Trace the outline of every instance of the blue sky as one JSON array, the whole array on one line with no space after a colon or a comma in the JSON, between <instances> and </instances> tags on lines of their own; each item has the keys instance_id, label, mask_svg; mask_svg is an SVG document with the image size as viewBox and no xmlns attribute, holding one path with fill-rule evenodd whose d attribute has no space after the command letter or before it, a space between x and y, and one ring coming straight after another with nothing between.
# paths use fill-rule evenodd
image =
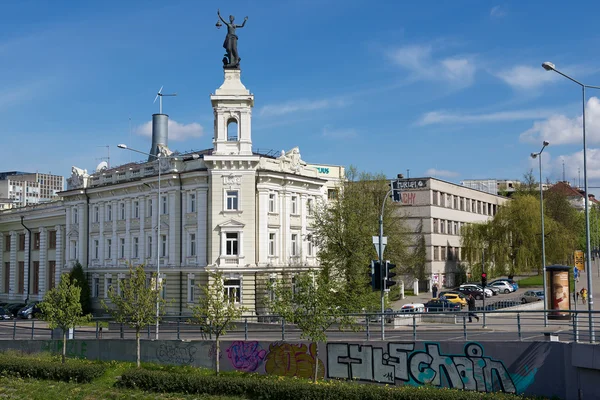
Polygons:
<instances>
[{"instance_id":1,"label":"blue sky","mask_svg":"<svg viewBox=\"0 0 600 400\"><path fill-rule=\"evenodd\" d=\"M540 68L543 61L552 61L561 70L590 85L600 85L600 34L597 29L598 2L583 1L572 4L544 1L379 1L347 0L111 1L93 2L3 1L3 27L0 31L0 131L4 144L0 170L25 170L70 175L72 165L92 171L110 147L111 166L143 158L116 148L119 142L148 152L151 139L143 134L152 114L158 112L158 103L152 104L156 91L164 84L164 92L178 92L178 97L164 99L164 112L171 116L169 148L182 151L212 147L212 111L209 96L222 82L223 29L215 28L217 7L224 16L234 13L239 24L247 14L248 24L238 31L243 83L254 93L253 138L254 148L281 150L298 146L307 162L355 166L364 171L385 173L389 177L410 171L410 176L432 176L451 181L483 178L520 179L526 171L539 165L528 155L539 150L544 139L551 143L544 153L544 179L562 180L564 162L566 179L576 184L583 179L580 88L557 74ZM588 174L590 185L600 186L600 99L600 94L590 89L587 106Z\"/></svg>"}]
</instances>

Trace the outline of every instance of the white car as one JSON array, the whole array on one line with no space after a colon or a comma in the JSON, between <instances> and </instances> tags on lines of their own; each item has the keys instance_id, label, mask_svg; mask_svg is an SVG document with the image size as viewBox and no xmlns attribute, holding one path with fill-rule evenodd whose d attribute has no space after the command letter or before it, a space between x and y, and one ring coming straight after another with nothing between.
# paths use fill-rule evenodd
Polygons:
<instances>
[{"instance_id":1,"label":"white car","mask_svg":"<svg viewBox=\"0 0 600 400\"><path fill-rule=\"evenodd\" d=\"M478 285L470 284L464 284L459 287L468 288L477 288L480 292L482 288L482 287ZM492 290L485 288L484 291L486 297L492 297L493 295L493 294Z\"/></svg>"},{"instance_id":2,"label":"white car","mask_svg":"<svg viewBox=\"0 0 600 400\"><path fill-rule=\"evenodd\" d=\"M505 281L497 281L492 283L489 285L499 288L502 292L506 294L510 293L514 291L514 289L512 285Z\"/></svg>"}]
</instances>

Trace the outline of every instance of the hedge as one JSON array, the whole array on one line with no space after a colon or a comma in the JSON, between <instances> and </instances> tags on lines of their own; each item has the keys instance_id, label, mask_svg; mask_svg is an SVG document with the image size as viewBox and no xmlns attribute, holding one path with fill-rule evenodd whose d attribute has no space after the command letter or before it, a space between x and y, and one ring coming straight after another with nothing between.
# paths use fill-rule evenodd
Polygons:
<instances>
[{"instance_id":1,"label":"hedge","mask_svg":"<svg viewBox=\"0 0 600 400\"><path fill-rule=\"evenodd\" d=\"M0 358L0 374L5 375L15 375L38 379L44 379L69 382L72 381L83 383L87 383L101 376L107 368L101 364L67 363L63 364L56 361L20 357L12 354L1 353Z\"/></svg>"},{"instance_id":2,"label":"hedge","mask_svg":"<svg viewBox=\"0 0 600 400\"><path fill-rule=\"evenodd\" d=\"M203 394L229 396L238 396L249 399L276 400L294 400L298 399L313 400L327 399L332 400L428 400L432 399L449 400L473 400L483 398L497 400L522 399L524 397L501 393L495 393L487 394L469 391L428 387L390 386L384 386L335 381L320 382L315 384L305 380L284 378L278 379L249 379L245 377L190 375L168 372L139 369L133 369L124 372L117 386L128 388L165 393Z\"/></svg>"}]
</instances>

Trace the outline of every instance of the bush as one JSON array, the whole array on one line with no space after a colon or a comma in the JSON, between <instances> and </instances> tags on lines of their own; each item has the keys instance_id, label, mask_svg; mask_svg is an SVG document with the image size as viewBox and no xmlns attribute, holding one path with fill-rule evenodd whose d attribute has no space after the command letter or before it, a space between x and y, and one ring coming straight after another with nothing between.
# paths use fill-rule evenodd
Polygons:
<instances>
[{"instance_id":1,"label":"bush","mask_svg":"<svg viewBox=\"0 0 600 400\"><path fill-rule=\"evenodd\" d=\"M427 387L393 386L368 385L349 382L333 381L321 382L314 384L306 380L283 378L268 379L267 377L253 377L256 378L192 375L138 369L134 369L123 372L118 386L156 392L218 395L225 396L237 396L250 399L277 400L287 400L304 399L311 400L332 399L355 400L401 400L406 399L415 400L446 399L459 400L492 399L496 400L507 399L523 399L523 397L501 393L484 394L484 393Z\"/></svg>"},{"instance_id":2,"label":"bush","mask_svg":"<svg viewBox=\"0 0 600 400\"><path fill-rule=\"evenodd\" d=\"M63 364L57 361L43 360L45 359L25 358L10 354L2 354L0 358L0 374L5 375L15 375L38 379L44 379L69 382L72 381L83 383L87 383L100 376L105 372L106 367L100 364L68 363Z\"/></svg>"}]
</instances>

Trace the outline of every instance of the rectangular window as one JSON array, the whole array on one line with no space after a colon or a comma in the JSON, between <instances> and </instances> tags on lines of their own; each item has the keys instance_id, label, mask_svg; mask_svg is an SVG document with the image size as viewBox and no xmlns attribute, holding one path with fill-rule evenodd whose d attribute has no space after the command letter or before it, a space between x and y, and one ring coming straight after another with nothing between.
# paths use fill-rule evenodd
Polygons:
<instances>
[{"instance_id":1,"label":"rectangular window","mask_svg":"<svg viewBox=\"0 0 600 400\"><path fill-rule=\"evenodd\" d=\"M146 257L148 258L152 258L152 236L148 236L147 239Z\"/></svg>"},{"instance_id":2,"label":"rectangular window","mask_svg":"<svg viewBox=\"0 0 600 400\"><path fill-rule=\"evenodd\" d=\"M94 298L98 298L99 294L99 277L93 277L92 280L92 297Z\"/></svg>"},{"instance_id":3,"label":"rectangular window","mask_svg":"<svg viewBox=\"0 0 600 400\"><path fill-rule=\"evenodd\" d=\"M189 236L189 256L196 256L196 236L194 233L190 233Z\"/></svg>"},{"instance_id":4,"label":"rectangular window","mask_svg":"<svg viewBox=\"0 0 600 400\"><path fill-rule=\"evenodd\" d=\"M10 235L6 235L5 237L4 235L4 250L5 252L9 252L11 248L11 237Z\"/></svg>"},{"instance_id":5,"label":"rectangular window","mask_svg":"<svg viewBox=\"0 0 600 400\"><path fill-rule=\"evenodd\" d=\"M328 200L337 200L338 196L338 193L336 189L328 189Z\"/></svg>"},{"instance_id":6,"label":"rectangular window","mask_svg":"<svg viewBox=\"0 0 600 400\"><path fill-rule=\"evenodd\" d=\"M49 290L55 287L56 283L56 261L49 261L48 264L48 290Z\"/></svg>"},{"instance_id":7,"label":"rectangular window","mask_svg":"<svg viewBox=\"0 0 600 400\"><path fill-rule=\"evenodd\" d=\"M161 257L166 257L167 255L167 235L161 235Z\"/></svg>"},{"instance_id":8,"label":"rectangular window","mask_svg":"<svg viewBox=\"0 0 600 400\"><path fill-rule=\"evenodd\" d=\"M112 276L105 276L105 290L104 297L108 299L108 295L112 289Z\"/></svg>"},{"instance_id":9,"label":"rectangular window","mask_svg":"<svg viewBox=\"0 0 600 400\"><path fill-rule=\"evenodd\" d=\"M120 258L123 259L125 258L125 238L121 238L119 239L120 249Z\"/></svg>"},{"instance_id":10,"label":"rectangular window","mask_svg":"<svg viewBox=\"0 0 600 400\"><path fill-rule=\"evenodd\" d=\"M3 292L8 294L10 289L10 262L5 262L4 265L4 274L3 272L4 280L4 290Z\"/></svg>"},{"instance_id":11,"label":"rectangular window","mask_svg":"<svg viewBox=\"0 0 600 400\"><path fill-rule=\"evenodd\" d=\"M19 294L23 294L24 292L24 261L19 261L18 264L18 288L17 293Z\"/></svg>"},{"instance_id":12,"label":"rectangular window","mask_svg":"<svg viewBox=\"0 0 600 400\"><path fill-rule=\"evenodd\" d=\"M295 215L298 214L298 196L291 196L291 214Z\"/></svg>"},{"instance_id":13,"label":"rectangular window","mask_svg":"<svg viewBox=\"0 0 600 400\"><path fill-rule=\"evenodd\" d=\"M97 223L99 222L99 208L98 206L94 206L93 210L94 216L94 222Z\"/></svg>"},{"instance_id":14,"label":"rectangular window","mask_svg":"<svg viewBox=\"0 0 600 400\"><path fill-rule=\"evenodd\" d=\"M271 213L275 213L276 211L276 197L275 193L269 193L269 212Z\"/></svg>"},{"instance_id":15,"label":"rectangular window","mask_svg":"<svg viewBox=\"0 0 600 400\"><path fill-rule=\"evenodd\" d=\"M439 205L443 207L445 207L445 199L446 195L443 193L441 191L439 195L440 199L440 203Z\"/></svg>"},{"instance_id":16,"label":"rectangular window","mask_svg":"<svg viewBox=\"0 0 600 400\"><path fill-rule=\"evenodd\" d=\"M226 255L238 255L238 233L226 233Z\"/></svg>"},{"instance_id":17,"label":"rectangular window","mask_svg":"<svg viewBox=\"0 0 600 400\"><path fill-rule=\"evenodd\" d=\"M191 278L188 278L188 287L187 291L188 293L188 297L187 301L192 304L195 300L195 279Z\"/></svg>"},{"instance_id":18,"label":"rectangular window","mask_svg":"<svg viewBox=\"0 0 600 400\"><path fill-rule=\"evenodd\" d=\"M20 251L24 251L25 249L25 234L19 234L19 241L18 250Z\"/></svg>"},{"instance_id":19,"label":"rectangular window","mask_svg":"<svg viewBox=\"0 0 600 400\"><path fill-rule=\"evenodd\" d=\"M48 248L51 249L56 249L56 231L52 230L53 231L48 231Z\"/></svg>"},{"instance_id":20,"label":"rectangular window","mask_svg":"<svg viewBox=\"0 0 600 400\"><path fill-rule=\"evenodd\" d=\"M432 204L434 205L438 205L438 193L437 191L433 191L432 194Z\"/></svg>"},{"instance_id":21,"label":"rectangular window","mask_svg":"<svg viewBox=\"0 0 600 400\"><path fill-rule=\"evenodd\" d=\"M271 256L275 256L276 249L275 245L276 235L275 233L269 233L269 242L268 255Z\"/></svg>"},{"instance_id":22,"label":"rectangular window","mask_svg":"<svg viewBox=\"0 0 600 400\"><path fill-rule=\"evenodd\" d=\"M94 242L94 259L99 259L99 240L95 239Z\"/></svg>"},{"instance_id":23,"label":"rectangular window","mask_svg":"<svg viewBox=\"0 0 600 400\"><path fill-rule=\"evenodd\" d=\"M433 259L434 261L438 261L440 260L439 253L439 246L433 246Z\"/></svg>"},{"instance_id":24,"label":"rectangular window","mask_svg":"<svg viewBox=\"0 0 600 400\"><path fill-rule=\"evenodd\" d=\"M458 197L456 196L454 196L453 200L454 204L453 207L454 209L458 209Z\"/></svg>"},{"instance_id":25,"label":"rectangular window","mask_svg":"<svg viewBox=\"0 0 600 400\"><path fill-rule=\"evenodd\" d=\"M441 246L441 259L442 261L446 261L447 257L447 250L446 246Z\"/></svg>"},{"instance_id":26,"label":"rectangular window","mask_svg":"<svg viewBox=\"0 0 600 400\"><path fill-rule=\"evenodd\" d=\"M167 196L162 196L161 202L162 206L162 211L161 211L163 215L166 215L168 212L168 203Z\"/></svg>"},{"instance_id":27,"label":"rectangular window","mask_svg":"<svg viewBox=\"0 0 600 400\"><path fill-rule=\"evenodd\" d=\"M73 208L73 214L72 212L73 220L73 224L77 224L78 222L78 210L77 208Z\"/></svg>"},{"instance_id":28,"label":"rectangular window","mask_svg":"<svg viewBox=\"0 0 600 400\"><path fill-rule=\"evenodd\" d=\"M314 212L314 200L312 199L307 199L307 214L308 216L312 216Z\"/></svg>"},{"instance_id":29,"label":"rectangular window","mask_svg":"<svg viewBox=\"0 0 600 400\"><path fill-rule=\"evenodd\" d=\"M126 203L122 202L120 203L119 204L119 219L121 220L125 220L125 204Z\"/></svg>"},{"instance_id":30,"label":"rectangular window","mask_svg":"<svg viewBox=\"0 0 600 400\"><path fill-rule=\"evenodd\" d=\"M108 204L110 205L107 205L107 210L106 221L112 221L112 205Z\"/></svg>"},{"instance_id":31,"label":"rectangular window","mask_svg":"<svg viewBox=\"0 0 600 400\"><path fill-rule=\"evenodd\" d=\"M459 234L458 229L458 222L454 221L453 224L453 233L451 234L456 235L458 235Z\"/></svg>"},{"instance_id":32,"label":"rectangular window","mask_svg":"<svg viewBox=\"0 0 600 400\"><path fill-rule=\"evenodd\" d=\"M224 282L224 294L226 299L230 302L237 303L241 303L241 281L238 279L226 279Z\"/></svg>"},{"instance_id":33,"label":"rectangular window","mask_svg":"<svg viewBox=\"0 0 600 400\"><path fill-rule=\"evenodd\" d=\"M313 256L313 244L312 240L309 239L307 243L307 256Z\"/></svg>"},{"instance_id":34,"label":"rectangular window","mask_svg":"<svg viewBox=\"0 0 600 400\"><path fill-rule=\"evenodd\" d=\"M298 235L296 234L291 234L291 256L297 256L298 254Z\"/></svg>"},{"instance_id":35,"label":"rectangular window","mask_svg":"<svg viewBox=\"0 0 600 400\"><path fill-rule=\"evenodd\" d=\"M460 209L461 211L465 211L465 200L462 196L460 199Z\"/></svg>"},{"instance_id":36,"label":"rectangular window","mask_svg":"<svg viewBox=\"0 0 600 400\"><path fill-rule=\"evenodd\" d=\"M133 237L133 258L135 258L135 259L139 258L139 238L137 237Z\"/></svg>"},{"instance_id":37,"label":"rectangular window","mask_svg":"<svg viewBox=\"0 0 600 400\"><path fill-rule=\"evenodd\" d=\"M239 191L236 190L232 191L227 191L226 194L226 209L229 210L238 210L238 192Z\"/></svg>"},{"instance_id":38,"label":"rectangular window","mask_svg":"<svg viewBox=\"0 0 600 400\"><path fill-rule=\"evenodd\" d=\"M107 258L110 259L112 258L112 239L107 239Z\"/></svg>"},{"instance_id":39,"label":"rectangular window","mask_svg":"<svg viewBox=\"0 0 600 400\"><path fill-rule=\"evenodd\" d=\"M139 217L139 201L134 201L133 204L133 218L138 219Z\"/></svg>"},{"instance_id":40,"label":"rectangular window","mask_svg":"<svg viewBox=\"0 0 600 400\"><path fill-rule=\"evenodd\" d=\"M152 217L153 213L153 201L154 200L150 199L148 201L148 216L151 217Z\"/></svg>"},{"instance_id":41,"label":"rectangular window","mask_svg":"<svg viewBox=\"0 0 600 400\"><path fill-rule=\"evenodd\" d=\"M71 243L71 259L73 260L77 260L79 255L78 254L78 241L74 240L72 240Z\"/></svg>"},{"instance_id":42,"label":"rectangular window","mask_svg":"<svg viewBox=\"0 0 600 400\"><path fill-rule=\"evenodd\" d=\"M439 220L437 219L433 219L433 233L439 233Z\"/></svg>"},{"instance_id":43,"label":"rectangular window","mask_svg":"<svg viewBox=\"0 0 600 400\"><path fill-rule=\"evenodd\" d=\"M440 233L443 234L446 232L445 228L446 222L445 220L440 220Z\"/></svg>"},{"instance_id":44,"label":"rectangular window","mask_svg":"<svg viewBox=\"0 0 600 400\"><path fill-rule=\"evenodd\" d=\"M39 250L40 248L40 232L34 232L33 237L33 249L35 250Z\"/></svg>"},{"instance_id":45,"label":"rectangular window","mask_svg":"<svg viewBox=\"0 0 600 400\"><path fill-rule=\"evenodd\" d=\"M196 197L195 193L190 193L189 196L189 212L192 213L196 212Z\"/></svg>"}]
</instances>

